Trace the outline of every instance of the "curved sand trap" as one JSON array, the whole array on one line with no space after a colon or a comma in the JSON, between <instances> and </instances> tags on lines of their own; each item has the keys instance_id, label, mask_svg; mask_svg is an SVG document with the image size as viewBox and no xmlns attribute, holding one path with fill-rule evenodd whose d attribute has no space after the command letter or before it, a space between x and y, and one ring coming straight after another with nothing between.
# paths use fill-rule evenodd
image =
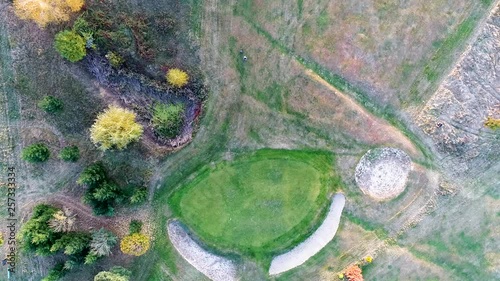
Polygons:
<instances>
[{"instance_id":1,"label":"curved sand trap","mask_svg":"<svg viewBox=\"0 0 500 281\"><path fill-rule=\"evenodd\" d=\"M272 275L278 274L289 270L302 264L317 253L329 243L334 237L340 221L340 217L345 204L345 198L343 194L339 193L333 197L329 212L320 227L309 237L303 242L288 252L284 254L274 257L269 270L269 274Z\"/></svg>"},{"instance_id":2,"label":"curved sand trap","mask_svg":"<svg viewBox=\"0 0 500 281\"><path fill-rule=\"evenodd\" d=\"M356 168L355 175L355 179L357 184L364 194L366 194L375 199L381 201L395 198L405 190L407 178L411 168L411 159L406 153L398 149L392 148L378 148L369 151L362 157Z\"/></svg>"},{"instance_id":3,"label":"curved sand trap","mask_svg":"<svg viewBox=\"0 0 500 281\"><path fill-rule=\"evenodd\" d=\"M213 254L200 247L188 234L179 221L174 220L169 222L167 228L169 237L172 243L181 256L198 270L213 281L226 281L237 280L236 276L237 274L236 265L230 260Z\"/></svg>"}]
</instances>

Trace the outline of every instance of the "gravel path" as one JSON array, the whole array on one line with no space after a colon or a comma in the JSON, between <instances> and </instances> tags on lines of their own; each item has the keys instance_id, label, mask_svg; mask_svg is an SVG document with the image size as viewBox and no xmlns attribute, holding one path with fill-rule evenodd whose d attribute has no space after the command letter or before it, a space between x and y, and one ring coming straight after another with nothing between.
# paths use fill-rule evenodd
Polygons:
<instances>
[{"instance_id":1,"label":"gravel path","mask_svg":"<svg viewBox=\"0 0 500 281\"><path fill-rule=\"evenodd\" d=\"M172 243L181 256L199 271L209 278L214 281L226 281L237 280L237 272L236 265L231 260L212 254L204 249L193 240L178 221L174 220L169 222L167 228L169 237Z\"/></svg>"},{"instance_id":2,"label":"gravel path","mask_svg":"<svg viewBox=\"0 0 500 281\"><path fill-rule=\"evenodd\" d=\"M317 253L329 243L334 237L340 221L341 214L345 204L345 198L343 194L339 193L333 197L329 212L320 227L308 238L303 242L288 252L273 258L269 271L269 275L275 275L289 270L302 264Z\"/></svg>"}]
</instances>

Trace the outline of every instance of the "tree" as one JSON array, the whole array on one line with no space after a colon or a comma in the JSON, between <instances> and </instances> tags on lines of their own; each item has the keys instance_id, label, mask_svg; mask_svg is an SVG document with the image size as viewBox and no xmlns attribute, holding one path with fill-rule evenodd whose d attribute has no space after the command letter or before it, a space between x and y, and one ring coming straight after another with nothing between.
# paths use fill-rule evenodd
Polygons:
<instances>
[{"instance_id":1,"label":"tree","mask_svg":"<svg viewBox=\"0 0 500 281\"><path fill-rule=\"evenodd\" d=\"M167 72L166 77L167 81L173 86L177 88L183 87L184 86L188 83L189 77L187 73L179 69L175 68L171 69Z\"/></svg>"},{"instance_id":2,"label":"tree","mask_svg":"<svg viewBox=\"0 0 500 281\"><path fill-rule=\"evenodd\" d=\"M65 264L63 263L59 263L53 268L49 271L48 275L41 280L42 281L56 281L62 278L66 273L66 271L64 267Z\"/></svg>"},{"instance_id":3,"label":"tree","mask_svg":"<svg viewBox=\"0 0 500 281\"><path fill-rule=\"evenodd\" d=\"M109 256L113 247L117 242L117 237L111 232L102 228L92 234L92 239L90 243L90 247L91 249L90 253L99 257L104 256Z\"/></svg>"},{"instance_id":4,"label":"tree","mask_svg":"<svg viewBox=\"0 0 500 281\"><path fill-rule=\"evenodd\" d=\"M130 203L134 204L138 204L143 202L146 201L148 194L148 190L145 188L140 188L136 189L132 196L130 198Z\"/></svg>"},{"instance_id":5,"label":"tree","mask_svg":"<svg viewBox=\"0 0 500 281\"><path fill-rule=\"evenodd\" d=\"M94 277L94 281L129 281L130 279L131 272L128 270L124 268L119 266L115 266L110 269L110 271L104 271L100 272Z\"/></svg>"},{"instance_id":6,"label":"tree","mask_svg":"<svg viewBox=\"0 0 500 281\"><path fill-rule=\"evenodd\" d=\"M77 181L78 184L87 185L85 186L91 187L96 186L102 183L106 180L107 177L105 169L102 163L100 162L95 162L84 169L84 170L80 175Z\"/></svg>"},{"instance_id":7,"label":"tree","mask_svg":"<svg viewBox=\"0 0 500 281\"><path fill-rule=\"evenodd\" d=\"M115 184L111 182L104 182L96 188L94 190L92 194L94 199L102 202L117 198L118 196L118 186Z\"/></svg>"},{"instance_id":8,"label":"tree","mask_svg":"<svg viewBox=\"0 0 500 281\"><path fill-rule=\"evenodd\" d=\"M78 255L85 251L85 250L89 248L89 245L91 238L89 233L77 232L70 232L62 235L61 238L57 239L51 247L50 250L52 252L56 252L63 249L64 254L69 255Z\"/></svg>"},{"instance_id":9,"label":"tree","mask_svg":"<svg viewBox=\"0 0 500 281\"><path fill-rule=\"evenodd\" d=\"M184 106L180 104L175 105L175 104L166 105L164 104L156 104L153 110L152 124L156 132L163 136L168 138L172 138L178 135L183 124L184 117Z\"/></svg>"},{"instance_id":10,"label":"tree","mask_svg":"<svg viewBox=\"0 0 500 281\"><path fill-rule=\"evenodd\" d=\"M59 210L52 206L44 204L39 204L33 208L33 213L31 217L22 227L19 234L19 240L24 251L30 251L34 252L38 255L46 255L51 254L50 248L55 241L60 236L51 229L48 222L52 219L54 214Z\"/></svg>"},{"instance_id":11,"label":"tree","mask_svg":"<svg viewBox=\"0 0 500 281\"><path fill-rule=\"evenodd\" d=\"M345 275L349 281L363 281L362 271L361 268L357 265L352 265L346 269L345 274Z\"/></svg>"},{"instance_id":12,"label":"tree","mask_svg":"<svg viewBox=\"0 0 500 281\"><path fill-rule=\"evenodd\" d=\"M48 24L53 22L57 23L69 20L71 13L79 11L82 7L84 3L84 0L15 0L13 1L15 12L18 17L35 21L40 27L44 27Z\"/></svg>"},{"instance_id":13,"label":"tree","mask_svg":"<svg viewBox=\"0 0 500 281\"><path fill-rule=\"evenodd\" d=\"M63 106L62 102L58 98L51 96L46 96L41 100L39 101L38 106L43 110L49 113L56 113L62 110Z\"/></svg>"},{"instance_id":14,"label":"tree","mask_svg":"<svg viewBox=\"0 0 500 281\"><path fill-rule=\"evenodd\" d=\"M63 148L60 153L59 156L59 158L65 161L70 162L75 162L79 160L80 156L80 152L78 147L73 145L74 146L68 146Z\"/></svg>"},{"instance_id":15,"label":"tree","mask_svg":"<svg viewBox=\"0 0 500 281\"><path fill-rule=\"evenodd\" d=\"M53 218L49 221L49 225L54 231L55 232L69 232L73 230L75 221L76 221L76 214L74 214L72 210L66 207L63 207L63 210L60 210L55 213L54 212Z\"/></svg>"},{"instance_id":16,"label":"tree","mask_svg":"<svg viewBox=\"0 0 500 281\"><path fill-rule=\"evenodd\" d=\"M145 235L140 233L135 233L124 237L121 241L120 244L120 248L122 252L129 255L140 256L147 252L150 246L150 242L149 238Z\"/></svg>"},{"instance_id":17,"label":"tree","mask_svg":"<svg viewBox=\"0 0 500 281\"><path fill-rule=\"evenodd\" d=\"M68 30L66 30L58 33L55 37L55 47L62 57L72 62L76 62L81 60L85 57L86 53L86 40L76 32Z\"/></svg>"},{"instance_id":18,"label":"tree","mask_svg":"<svg viewBox=\"0 0 500 281\"><path fill-rule=\"evenodd\" d=\"M137 141L141 136L143 132L143 127L135 121L136 115L134 112L126 109L115 106L111 106L103 113L99 114L95 122L90 129L91 139L100 149L106 150L115 147L119 149L125 148L130 142Z\"/></svg>"},{"instance_id":19,"label":"tree","mask_svg":"<svg viewBox=\"0 0 500 281\"><path fill-rule=\"evenodd\" d=\"M38 144L33 144L23 149L22 154L22 159L29 162L35 163L44 162L48 160L50 156L50 152L48 148L45 144L41 143L36 143Z\"/></svg>"}]
</instances>

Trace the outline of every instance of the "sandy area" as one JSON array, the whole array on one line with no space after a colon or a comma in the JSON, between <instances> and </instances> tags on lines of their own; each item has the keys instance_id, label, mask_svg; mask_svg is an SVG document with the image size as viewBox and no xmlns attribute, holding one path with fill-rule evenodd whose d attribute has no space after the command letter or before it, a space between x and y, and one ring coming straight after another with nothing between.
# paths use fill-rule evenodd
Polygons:
<instances>
[{"instance_id":1,"label":"sandy area","mask_svg":"<svg viewBox=\"0 0 500 281\"><path fill-rule=\"evenodd\" d=\"M340 217L345 204L345 198L343 194L339 193L333 197L329 212L320 227L309 237L303 242L288 252L273 258L269 271L269 275L275 275L289 270L302 264L317 253L329 243L334 237L340 221Z\"/></svg>"},{"instance_id":2,"label":"sandy area","mask_svg":"<svg viewBox=\"0 0 500 281\"><path fill-rule=\"evenodd\" d=\"M193 240L179 222L174 220L169 222L167 228L169 237L172 243L181 256L199 271L209 278L214 281L226 281L237 280L237 272L236 265L230 260L213 254L204 249Z\"/></svg>"},{"instance_id":3,"label":"sandy area","mask_svg":"<svg viewBox=\"0 0 500 281\"><path fill-rule=\"evenodd\" d=\"M393 199L403 192L406 186L407 178L411 169L411 159L406 153L398 149L392 148L377 148L369 151L362 157L356 168L355 175L356 182L364 194L366 194L375 199L380 201Z\"/></svg>"}]
</instances>

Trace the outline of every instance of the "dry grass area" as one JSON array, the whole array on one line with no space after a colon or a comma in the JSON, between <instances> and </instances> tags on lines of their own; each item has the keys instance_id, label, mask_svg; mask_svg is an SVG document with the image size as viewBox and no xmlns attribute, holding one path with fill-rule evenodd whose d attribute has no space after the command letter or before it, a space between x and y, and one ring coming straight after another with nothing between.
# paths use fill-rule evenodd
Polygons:
<instances>
[{"instance_id":1,"label":"dry grass area","mask_svg":"<svg viewBox=\"0 0 500 281\"><path fill-rule=\"evenodd\" d=\"M416 98L408 95L411 85L421 77L421 72L431 58L443 45L448 34L470 17L484 12L491 1L426 1L370 0L342 2L323 0L284 1L262 0L239 1L239 11L251 22L259 25L282 44L304 58L312 60L329 70L341 75L353 84L365 89L370 96L381 105L388 104L401 105ZM417 86L417 91L426 91L427 82ZM433 72L428 76L441 75ZM454 50L448 50L452 55Z\"/></svg>"}]
</instances>

